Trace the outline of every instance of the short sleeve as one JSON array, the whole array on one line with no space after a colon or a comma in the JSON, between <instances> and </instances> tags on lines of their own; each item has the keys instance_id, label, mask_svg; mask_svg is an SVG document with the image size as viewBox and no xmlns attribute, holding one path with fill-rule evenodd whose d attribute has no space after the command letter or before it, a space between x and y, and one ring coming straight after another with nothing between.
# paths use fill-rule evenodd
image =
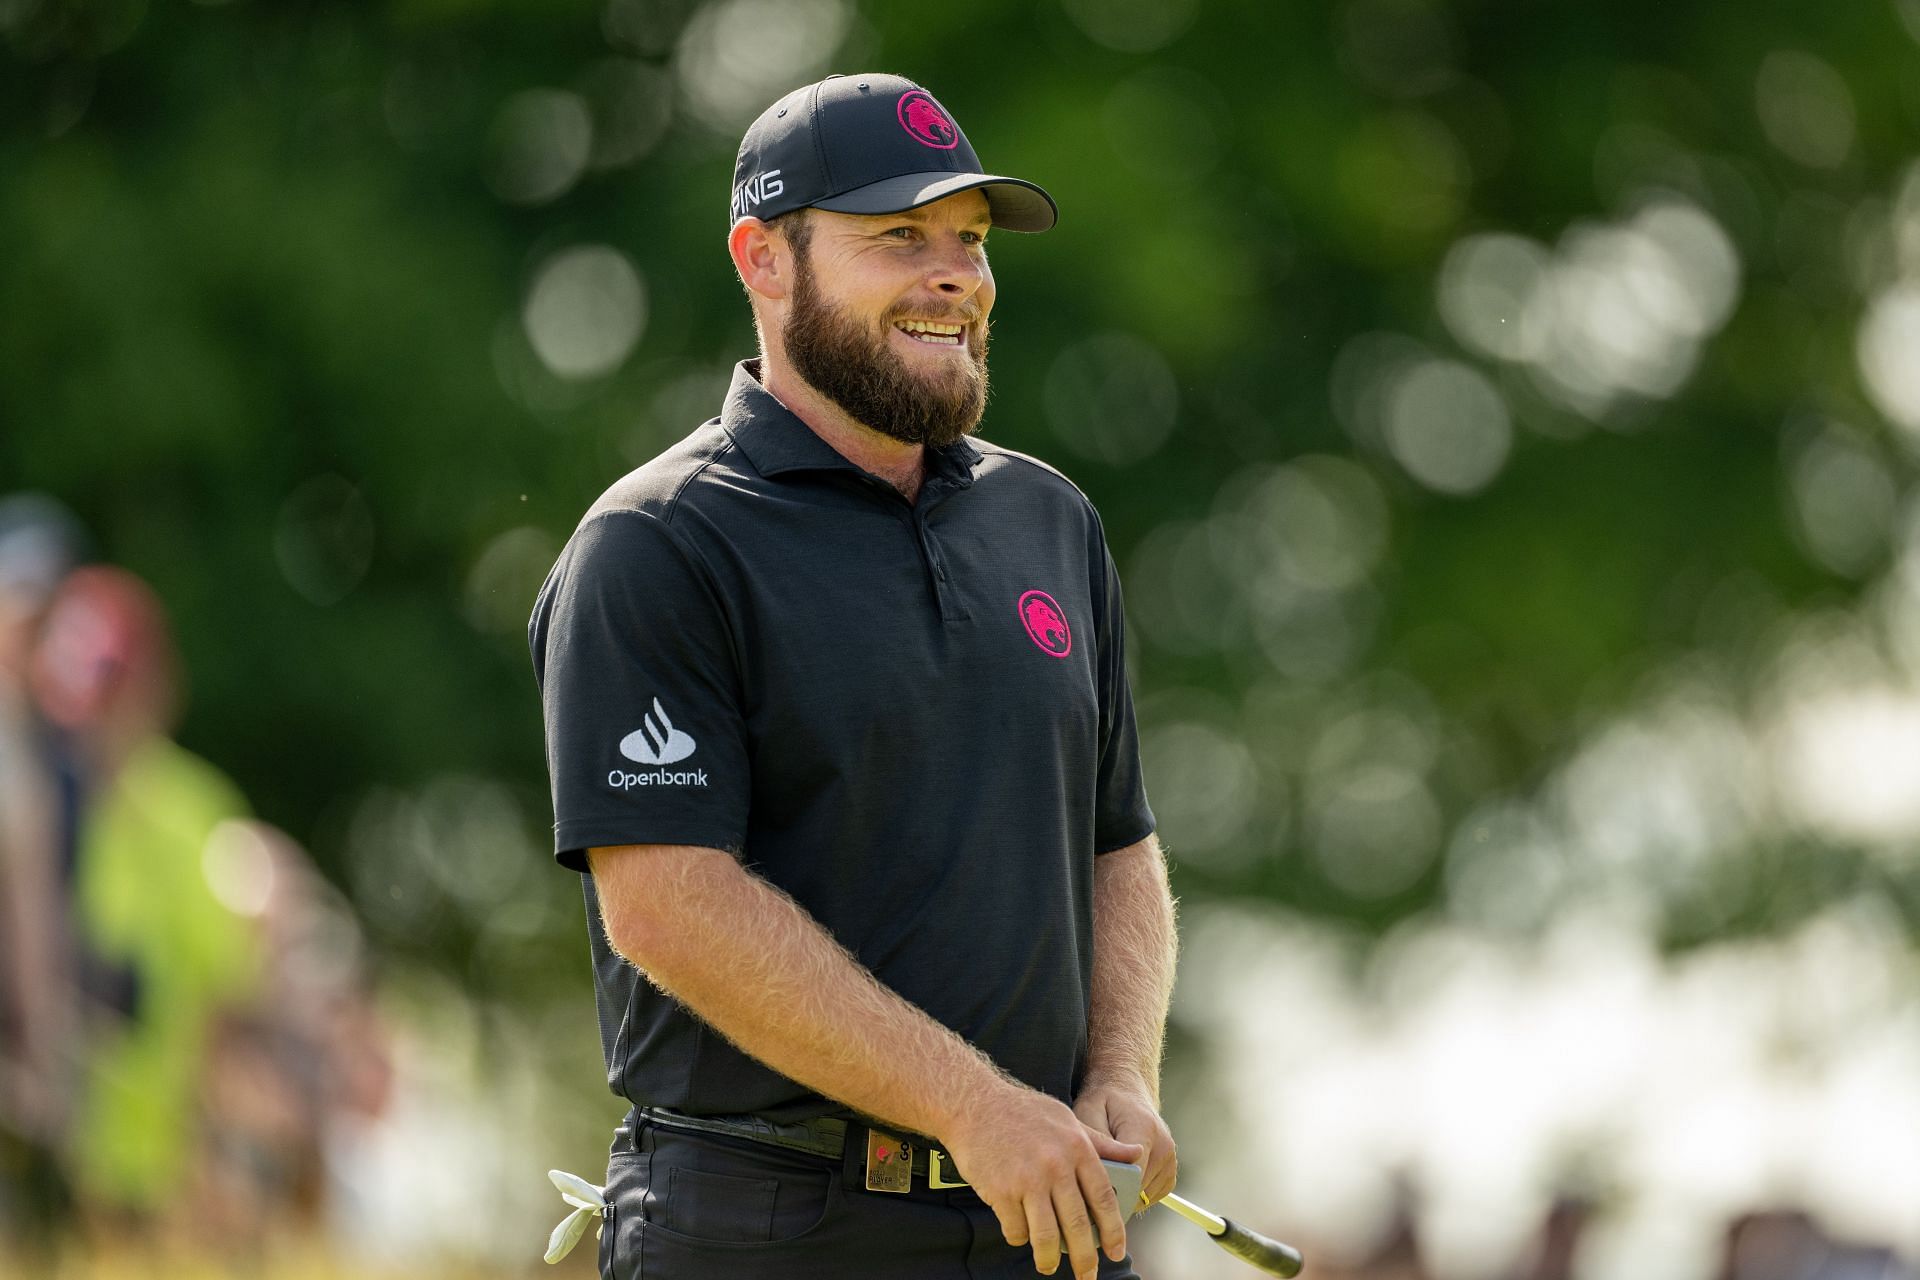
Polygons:
<instances>
[{"instance_id":1,"label":"short sleeve","mask_svg":"<svg viewBox=\"0 0 1920 1280\"><path fill-rule=\"evenodd\" d=\"M1134 707L1125 662L1125 619L1118 573L1096 525L1097 680L1100 705L1099 729L1100 743L1096 782L1094 833L1096 853L1105 853L1134 844L1151 834L1156 826L1145 792Z\"/></svg>"},{"instance_id":2,"label":"short sleeve","mask_svg":"<svg viewBox=\"0 0 1920 1280\"><path fill-rule=\"evenodd\" d=\"M608 511L589 517L571 538L539 595L528 633L542 698L548 763L555 815L555 856L563 866L584 872L589 847L648 843L700 845L739 852L745 843L750 787L736 657L722 603L710 580L659 518L636 511Z\"/></svg>"}]
</instances>

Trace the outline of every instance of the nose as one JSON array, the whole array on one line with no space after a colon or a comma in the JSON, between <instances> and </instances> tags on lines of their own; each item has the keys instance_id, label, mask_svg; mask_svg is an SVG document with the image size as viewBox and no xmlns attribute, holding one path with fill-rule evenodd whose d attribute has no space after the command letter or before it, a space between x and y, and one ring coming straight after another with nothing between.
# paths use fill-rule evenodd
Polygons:
<instances>
[{"instance_id":1,"label":"nose","mask_svg":"<svg viewBox=\"0 0 1920 1280\"><path fill-rule=\"evenodd\" d=\"M956 236L942 241L940 252L927 281L935 292L951 301L958 302L966 300L977 294L988 278L986 267L976 251Z\"/></svg>"}]
</instances>

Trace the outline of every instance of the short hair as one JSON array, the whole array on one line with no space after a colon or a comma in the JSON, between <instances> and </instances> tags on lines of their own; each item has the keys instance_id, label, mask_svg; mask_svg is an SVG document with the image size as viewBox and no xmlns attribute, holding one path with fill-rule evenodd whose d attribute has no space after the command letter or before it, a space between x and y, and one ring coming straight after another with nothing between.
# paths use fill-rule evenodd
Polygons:
<instances>
[{"instance_id":1,"label":"short hair","mask_svg":"<svg viewBox=\"0 0 1920 1280\"><path fill-rule=\"evenodd\" d=\"M776 230L787 239L797 255L803 258L807 255L813 229L809 215L813 212L810 207L803 206L778 215L767 221L767 227Z\"/></svg>"}]
</instances>

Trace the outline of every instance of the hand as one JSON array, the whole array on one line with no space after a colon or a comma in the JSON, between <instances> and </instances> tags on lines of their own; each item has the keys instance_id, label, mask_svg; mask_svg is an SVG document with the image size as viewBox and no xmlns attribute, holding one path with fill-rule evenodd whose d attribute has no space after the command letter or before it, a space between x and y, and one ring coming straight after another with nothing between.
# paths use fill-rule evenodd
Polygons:
<instances>
[{"instance_id":1,"label":"hand","mask_svg":"<svg viewBox=\"0 0 1920 1280\"><path fill-rule=\"evenodd\" d=\"M1177 1177L1177 1149L1170 1130L1161 1117L1145 1082L1127 1080L1090 1083L1074 1102L1074 1112L1085 1125L1099 1135L1143 1148L1142 1208L1158 1201L1175 1188Z\"/></svg>"},{"instance_id":2,"label":"hand","mask_svg":"<svg viewBox=\"0 0 1920 1280\"><path fill-rule=\"evenodd\" d=\"M1098 1268L1094 1224L1108 1257L1117 1262L1126 1256L1124 1217L1100 1159L1136 1163L1145 1155L1141 1148L1089 1129L1064 1103L1028 1088L1010 1085L965 1119L964 1128L945 1139L960 1172L995 1213L1006 1241L1017 1248L1030 1243L1037 1271L1052 1276L1065 1249L1077 1280L1095 1280Z\"/></svg>"}]
</instances>

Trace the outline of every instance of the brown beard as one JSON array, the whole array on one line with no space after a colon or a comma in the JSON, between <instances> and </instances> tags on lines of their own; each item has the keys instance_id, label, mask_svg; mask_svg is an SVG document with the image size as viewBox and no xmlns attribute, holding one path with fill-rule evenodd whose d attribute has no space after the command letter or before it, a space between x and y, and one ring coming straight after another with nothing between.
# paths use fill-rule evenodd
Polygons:
<instances>
[{"instance_id":1,"label":"brown beard","mask_svg":"<svg viewBox=\"0 0 1920 1280\"><path fill-rule=\"evenodd\" d=\"M804 246L797 255L791 308L781 330L787 357L801 378L860 424L904 442L943 448L975 429L983 413L988 394L986 317L973 308L936 317L895 308L882 317L877 334L857 317L820 296ZM887 343L894 320L909 318L967 324L968 359L957 369L938 375L917 375Z\"/></svg>"}]
</instances>

